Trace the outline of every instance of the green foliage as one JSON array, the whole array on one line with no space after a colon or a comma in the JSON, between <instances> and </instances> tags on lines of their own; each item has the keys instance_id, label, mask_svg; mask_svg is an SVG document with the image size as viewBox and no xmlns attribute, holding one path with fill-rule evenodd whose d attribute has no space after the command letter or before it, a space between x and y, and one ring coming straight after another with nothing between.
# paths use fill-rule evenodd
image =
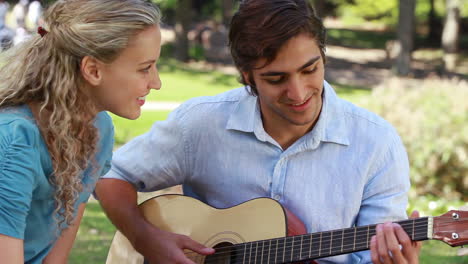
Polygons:
<instances>
[{"instance_id":1,"label":"green foliage","mask_svg":"<svg viewBox=\"0 0 468 264\"><path fill-rule=\"evenodd\" d=\"M343 20L346 24L359 24L365 21L373 21L371 20L387 23L385 24L395 25L398 20L398 0L374 1L376 0L356 0L351 2L345 1L340 0L335 2L339 3L337 13Z\"/></svg>"},{"instance_id":2,"label":"green foliage","mask_svg":"<svg viewBox=\"0 0 468 264\"><path fill-rule=\"evenodd\" d=\"M390 122L397 128L407 149L409 157L411 170L411 177L414 189L411 193L411 198L415 198L422 194L431 194L437 197L452 200L463 199L468 202L468 100L468 85L467 81L429 79L424 81L417 81L403 80L394 78L373 91L372 96L365 102L370 108Z\"/></svg>"}]
</instances>

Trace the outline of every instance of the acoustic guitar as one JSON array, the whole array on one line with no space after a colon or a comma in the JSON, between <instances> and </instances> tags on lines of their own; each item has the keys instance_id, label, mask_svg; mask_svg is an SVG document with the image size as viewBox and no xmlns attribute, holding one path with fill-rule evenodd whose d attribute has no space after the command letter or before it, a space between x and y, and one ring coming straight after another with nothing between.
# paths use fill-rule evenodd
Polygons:
<instances>
[{"instance_id":1,"label":"acoustic guitar","mask_svg":"<svg viewBox=\"0 0 468 264\"><path fill-rule=\"evenodd\" d=\"M376 225L361 226L336 230L306 234L306 229L300 220L274 200L267 198L254 199L227 209L217 209L204 204L198 200L186 196L169 194L155 197L148 200L139 205L144 217L153 225L164 230L185 235L209 247L217 249L213 255L203 256L187 250L186 255L196 263L287 263L304 261L365 250L369 250L371 237L375 234ZM468 211L457 211L453 210L437 217L426 217L404 220L398 222L408 234L412 240L418 241L432 239L441 240L453 247L468 244ZM121 233L117 232L112 242L107 259L106 264L147 264L142 255L135 251L129 242Z\"/></svg>"}]
</instances>

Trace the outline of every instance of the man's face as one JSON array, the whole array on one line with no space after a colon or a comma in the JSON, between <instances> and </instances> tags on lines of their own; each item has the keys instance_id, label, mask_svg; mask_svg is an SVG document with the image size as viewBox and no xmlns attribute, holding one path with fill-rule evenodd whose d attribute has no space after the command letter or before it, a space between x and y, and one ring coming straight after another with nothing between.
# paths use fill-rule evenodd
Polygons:
<instances>
[{"instance_id":1,"label":"man's face","mask_svg":"<svg viewBox=\"0 0 468 264\"><path fill-rule=\"evenodd\" d=\"M268 128L289 127L303 128L306 132L312 128L319 116L322 105L322 97L324 74L324 70L323 59L319 48L315 40L307 34L301 34L287 41L279 51L274 61L262 68L251 71L258 91L258 95L264 126L268 133ZM260 67L265 63L265 59L262 59L257 62L256 67ZM245 79L248 79L246 73L243 73Z\"/></svg>"}]
</instances>

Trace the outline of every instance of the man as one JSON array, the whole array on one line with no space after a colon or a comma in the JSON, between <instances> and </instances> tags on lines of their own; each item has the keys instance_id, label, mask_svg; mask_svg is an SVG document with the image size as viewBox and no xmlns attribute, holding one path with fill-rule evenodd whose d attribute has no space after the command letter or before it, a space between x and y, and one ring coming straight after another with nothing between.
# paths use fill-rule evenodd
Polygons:
<instances>
[{"instance_id":1,"label":"man","mask_svg":"<svg viewBox=\"0 0 468 264\"><path fill-rule=\"evenodd\" d=\"M185 103L171 114L166 121L156 123L150 132L131 141L115 153L111 172L98 182L96 192L106 213L137 250L152 263L193 263L183 253L182 249L190 249L202 254L210 254L214 251L186 237L157 229L144 220L136 205L136 191L153 191L183 183L185 193L217 208L230 207L257 197L270 197L277 200L303 221L309 233L385 222L406 218L407 192L409 188L407 156L399 137L389 124L377 116L338 98L332 88L324 79L325 28L305 0L246 0L241 3L239 10L232 19L229 38L232 55L246 89L240 88L212 97L195 98ZM377 236L372 239L372 258L369 251L316 260L320 263L368 263L372 260L376 263L417 263L419 244L411 243L401 227L388 223L377 228Z\"/></svg>"}]
</instances>

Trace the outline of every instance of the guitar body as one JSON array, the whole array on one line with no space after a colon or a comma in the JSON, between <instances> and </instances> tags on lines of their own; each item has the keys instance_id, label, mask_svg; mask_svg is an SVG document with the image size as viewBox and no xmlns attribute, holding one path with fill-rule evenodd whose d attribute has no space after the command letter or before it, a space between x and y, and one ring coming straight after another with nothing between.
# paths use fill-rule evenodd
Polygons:
<instances>
[{"instance_id":1,"label":"guitar body","mask_svg":"<svg viewBox=\"0 0 468 264\"><path fill-rule=\"evenodd\" d=\"M306 230L303 224L276 201L268 198L260 198L226 209L216 209L190 197L179 195L164 195L147 200L139 206L144 216L148 222L161 229L175 233L186 235L207 246L215 248L241 243L295 235L305 234ZM130 243L121 233L117 232L112 242L106 262L108 264L126 263L131 264L144 264L144 257L134 250ZM196 263L205 263L206 257L189 251L186 255ZM215 263L230 263L228 255L223 258L218 258Z\"/></svg>"}]
</instances>

